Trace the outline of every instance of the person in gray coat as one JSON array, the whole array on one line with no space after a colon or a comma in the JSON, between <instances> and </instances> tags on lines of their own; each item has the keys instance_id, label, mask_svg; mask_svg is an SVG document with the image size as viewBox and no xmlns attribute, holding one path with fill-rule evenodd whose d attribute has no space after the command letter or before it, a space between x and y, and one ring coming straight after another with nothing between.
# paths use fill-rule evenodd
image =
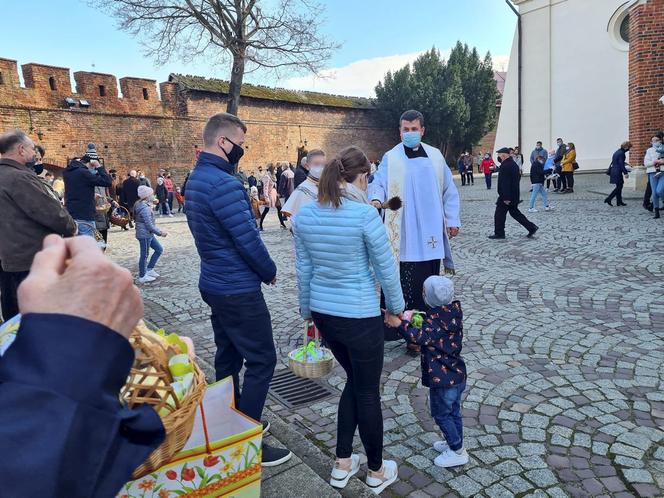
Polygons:
<instances>
[{"instance_id":1,"label":"person in gray coat","mask_svg":"<svg viewBox=\"0 0 664 498\"><path fill-rule=\"evenodd\" d=\"M140 186L138 189L139 200L134 204L134 213L136 228L135 236L138 241L140 246L139 269L139 277L137 282L142 284L154 281L159 275L154 269L159 258L163 252L163 248L155 236L160 236L165 237L167 232L158 228L155 222L153 207L153 189L146 186ZM150 248L153 252L146 269L146 263Z\"/></svg>"}]
</instances>

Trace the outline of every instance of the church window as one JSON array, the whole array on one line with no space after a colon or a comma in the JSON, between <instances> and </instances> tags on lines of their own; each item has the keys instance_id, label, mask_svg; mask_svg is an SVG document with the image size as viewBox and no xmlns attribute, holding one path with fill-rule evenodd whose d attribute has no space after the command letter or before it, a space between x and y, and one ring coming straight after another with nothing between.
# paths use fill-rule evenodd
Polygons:
<instances>
[{"instance_id":1,"label":"church window","mask_svg":"<svg viewBox=\"0 0 664 498\"><path fill-rule=\"evenodd\" d=\"M623 19L620 25L620 29L619 30L621 39L625 42L628 43L630 42L630 37L629 39L630 33L629 34L630 26L630 17L628 13Z\"/></svg>"},{"instance_id":2,"label":"church window","mask_svg":"<svg viewBox=\"0 0 664 498\"><path fill-rule=\"evenodd\" d=\"M52 76L50 76L48 82L49 80L49 86L51 91L55 91L57 89L56 84L55 78Z\"/></svg>"}]
</instances>

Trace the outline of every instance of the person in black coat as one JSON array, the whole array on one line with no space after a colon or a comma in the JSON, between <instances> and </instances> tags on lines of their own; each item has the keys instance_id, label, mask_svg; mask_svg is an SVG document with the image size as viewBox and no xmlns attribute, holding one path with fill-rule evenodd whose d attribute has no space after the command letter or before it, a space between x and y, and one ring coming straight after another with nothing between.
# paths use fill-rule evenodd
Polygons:
<instances>
[{"instance_id":1,"label":"person in black coat","mask_svg":"<svg viewBox=\"0 0 664 498\"><path fill-rule=\"evenodd\" d=\"M138 188L140 183L137 177L137 172L134 170L130 170L128 178L124 180L122 187L123 201L122 205L129 211L131 220L133 220L133 208L138 199ZM129 226L133 228L133 223L130 221Z\"/></svg>"},{"instance_id":2,"label":"person in black coat","mask_svg":"<svg viewBox=\"0 0 664 498\"><path fill-rule=\"evenodd\" d=\"M114 497L131 477L132 473L164 439L164 429L160 417L151 407L141 405L131 409L120 403L119 392L125 383L134 359L134 353L128 339L143 312L143 303L129 273L105 257L90 237L77 237L64 239L56 234L45 237L42 251L36 254L32 267L19 292L19 302L22 318L14 341L0 358L0 437L3 452L11 457L0 459L0 478L3 497ZM92 267L96 278L89 278Z\"/></svg>"},{"instance_id":3,"label":"person in black coat","mask_svg":"<svg viewBox=\"0 0 664 498\"><path fill-rule=\"evenodd\" d=\"M616 186L614 189L604 201L608 205L613 206L612 201L615 196L617 202L617 206L626 206L622 198L622 191L624 184L624 178L627 178L629 171L626 166L626 153L630 150L632 146L631 142L625 141L621 146L613 155L611 164L607 172L610 176L610 183Z\"/></svg>"},{"instance_id":4,"label":"person in black coat","mask_svg":"<svg viewBox=\"0 0 664 498\"><path fill-rule=\"evenodd\" d=\"M95 193L95 187L111 187L112 179L103 166L97 159L85 155L79 160L75 159L71 161L63 173L65 188L65 207L70 214L79 224L79 234L92 236L94 231L96 210Z\"/></svg>"},{"instance_id":5,"label":"person in black coat","mask_svg":"<svg viewBox=\"0 0 664 498\"><path fill-rule=\"evenodd\" d=\"M306 156L301 159L301 162L296 169L294 179L294 189L297 189L298 186L307 179L309 173L309 169L307 165L307 158Z\"/></svg>"},{"instance_id":6,"label":"person in black coat","mask_svg":"<svg viewBox=\"0 0 664 498\"><path fill-rule=\"evenodd\" d=\"M500 239L505 239L505 224L507 213L528 230L528 237L532 237L538 229L536 225L528 220L524 214L517 208L520 201L520 169L516 162L510 157L510 148L502 148L496 152L501 163L498 179L498 198L494 218L494 234L488 237L493 240Z\"/></svg>"}]
</instances>

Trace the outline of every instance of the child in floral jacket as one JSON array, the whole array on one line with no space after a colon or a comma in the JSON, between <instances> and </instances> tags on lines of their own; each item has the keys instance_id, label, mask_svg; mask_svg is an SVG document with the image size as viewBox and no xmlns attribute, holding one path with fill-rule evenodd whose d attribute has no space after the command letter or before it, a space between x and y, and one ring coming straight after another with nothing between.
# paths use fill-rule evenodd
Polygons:
<instances>
[{"instance_id":1,"label":"child in floral jacket","mask_svg":"<svg viewBox=\"0 0 664 498\"><path fill-rule=\"evenodd\" d=\"M454 287L451 279L441 276L432 276L425 281L423 295L427 308L425 317L421 320L415 318L413 311L406 311L401 318L388 315L388 325L398 328L401 335L410 343L421 345L422 384L430 389L430 398L431 414L443 433L446 442L439 441L434 444L434 449L441 453L433 462L440 467L452 467L467 464L469 457L463 446L463 430L461 412L461 396L464 390L467 377L465 363L461 356L463 333L463 315L460 302L454 299Z\"/></svg>"}]
</instances>

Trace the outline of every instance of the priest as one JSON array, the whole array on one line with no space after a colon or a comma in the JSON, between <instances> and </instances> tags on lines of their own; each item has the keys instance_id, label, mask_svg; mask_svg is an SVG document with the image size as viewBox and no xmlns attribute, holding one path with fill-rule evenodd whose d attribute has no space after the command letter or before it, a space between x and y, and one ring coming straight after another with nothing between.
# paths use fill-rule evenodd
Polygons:
<instances>
[{"instance_id":1,"label":"priest","mask_svg":"<svg viewBox=\"0 0 664 498\"><path fill-rule=\"evenodd\" d=\"M401 283L407 309L425 310L425 305L422 295L424 281L430 276L441 274L441 259L446 273L454 273L454 266L449 240L458 234L460 226L460 200L451 172L441 152L436 148L422 142L425 131L423 114L419 111L410 110L403 113L400 119L401 142L385 154L369 188L369 197L378 209L388 200L398 196L402 201L403 208L395 211L386 211L385 224L392 249L400 266Z\"/></svg>"}]
</instances>

